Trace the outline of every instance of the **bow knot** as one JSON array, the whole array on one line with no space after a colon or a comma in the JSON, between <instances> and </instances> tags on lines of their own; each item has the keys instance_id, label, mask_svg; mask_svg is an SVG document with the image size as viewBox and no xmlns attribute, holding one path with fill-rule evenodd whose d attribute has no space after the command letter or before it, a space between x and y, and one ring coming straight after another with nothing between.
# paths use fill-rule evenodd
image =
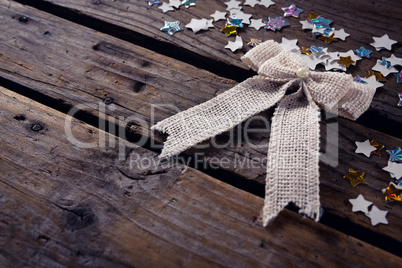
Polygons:
<instances>
[{"instance_id":1,"label":"bow knot","mask_svg":"<svg viewBox=\"0 0 402 268\"><path fill-rule=\"evenodd\" d=\"M266 196L263 211L263 222L266 226L290 201L300 207L300 212L318 220L320 216L319 187L319 108L338 113L341 116L354 120L358 118L370 105L375 90L367 85L353 82L352 76L344 73L310 71L301 57L295 53L283 49L281 45L273 41L267 41L247 52L241 60L259 74L248 79L229 90L208 101L166 119L156 124L152 128L169 134L160 157L167 157L179 153L200 142L224 132L252 116L277 104L272 121L267 161L266 190ZM287 89L298 81L300 82L300 88L296 93L285 95Z\"/></svg>"}]
</instances>

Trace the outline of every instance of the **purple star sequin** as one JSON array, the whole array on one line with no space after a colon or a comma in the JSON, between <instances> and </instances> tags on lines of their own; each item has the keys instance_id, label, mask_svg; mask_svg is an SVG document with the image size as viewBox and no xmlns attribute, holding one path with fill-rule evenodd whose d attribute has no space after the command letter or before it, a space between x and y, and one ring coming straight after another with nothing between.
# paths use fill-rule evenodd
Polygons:
<instances>
[{"instance_id":1,"label":"purple star sequin","mask_svg":"<svg viewBox=\"0 0 402 268\"><path fill-rule=\"evenodd\" d=\"M282 8L282 9L284 12L284 16L286 17L290 16L294 17L299 18L299 14L304 11L302 9L298 8L293 4L291 6Z\"/></svg>"},{"instance_id":2,"label":"purple star sequin","mask_svg":"<svg viewBox=\"0 0 402 268\"><path fill-rule=\"evenodd\" d=\"M279 30L283 27L290 25L289 24L289 23L285 21L283 16L279 16L281 17L269 17L269 21L268 21L263 22L266 24L265 29L274 31Z\"/></svg>"}]
</instances>

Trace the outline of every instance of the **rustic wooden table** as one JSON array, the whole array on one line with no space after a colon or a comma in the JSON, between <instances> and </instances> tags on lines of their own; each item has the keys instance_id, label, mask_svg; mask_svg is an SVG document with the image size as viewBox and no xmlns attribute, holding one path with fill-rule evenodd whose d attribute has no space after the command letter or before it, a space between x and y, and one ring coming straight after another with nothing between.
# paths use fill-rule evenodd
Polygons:
<instances>
[{"instance_id":1,"label":"rustic wooden table","mask_svg":"<svg viewBox=\"0 0 402 268\"><path fill-rule=\"evenodd\" d=\"M248 137L260 148L252 148L240 137L235 145L186 151L174 165L156 165L157 156L166 137L148 130L153 123L210 99L254 74L239 59L251 47L245 46L235 53L223 47L234 37L227 38L219 31L225 21L214 22L215 28L195 34L189 28L172 36L159 31L165 21L181 20L183 28L193 18L208 18L216 10L223 11L227 8L223 1L198 0L196 6L165 13L141 0L49 0L45 1L1 0L0 5L0 168L0 267L174 267L178 266L197 267L215 266L238 267L402 267L402 205L397 202L386 203L381 191L393 179L382 168L387 165L388 156L383 149L381 157L355 154L355 142L371 138L385 145L387 150L402 145L401 108L396 105L402 88L391 74L377 91L369 110L356 122L340 118L323 118L321 149L335 148L340 162L333 166L320 162L320 192L324 215L319 223L297 214L297 208L289 206L264 229L259 218L264 196L265 164L238 166L248 161L265 158L270 131L258 132ZM329 51L346 51L364 46L373 49L372 58L363 60L348 69L351 74L365 76L379 57L391 55L389 51L375 51L370 45L373 36L381 36L386 33L392 38L401 42L401 7L397 0L360 1L278 0L271 8L245 6L243 10L257 18L283 15L281 8L293 3L304 10L302 20L312 10L333 21L337 29L343 28L352 35L345 40L328 44ZM252 37L281 41L282 37L299 40L299 46L326 45L307 31L303 31L298 19L290 18L290 26L279 32L261 30L245 27L240 34L245 41ZM369 218L362 213L353 213L349 199L356 198L359 193L382 209L387 210L389 225L372 226ZM343 177L349 168L365 171L367 184L353 188ZM393 55L402 57L401 44L393 45ZM331 129L338 129L335 140L327 138ZM222 134L216 139L222 143L228 142L228 134ZM270 119L273 109L258 115ZM262 120L255 120L253 127L262 128ZM78 106L79 112L70 110Z\"/></svg>"}]
</instances>

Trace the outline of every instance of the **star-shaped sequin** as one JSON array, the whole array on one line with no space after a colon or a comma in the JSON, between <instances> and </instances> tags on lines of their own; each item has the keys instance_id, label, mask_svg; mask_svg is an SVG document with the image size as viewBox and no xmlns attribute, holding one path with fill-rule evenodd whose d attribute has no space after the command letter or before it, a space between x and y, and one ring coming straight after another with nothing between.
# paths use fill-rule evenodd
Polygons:
<instances>
[{"instance_id":1,"label":"star-shaped sequin","mask_svg":"<svg viewBox=\"0 0 402 268\"><path fill-rule=\"evenodd\" d=\"M220 20L225 19L226 15L226 12L221 12L217 10L216 9L215 13L210 15L212 18L213 16L214 21L216 21Z\"/></svg>"},{"instance_id":2,"label":"star-shaped sequin","mask_svg":"<svg viewBox=\"0 0 402 268\"><path fill-rule=\"evenodd\" d=\"M342 64L347 67L348 67L352 64L356 62L352 60L351 57L352 56L347 56L349 57L340 57L340 60L336 63Z\"/></svg>"},{"instance_id":3,"label":"star-shaped sequin","mask_svg":"<svg viewBox=\"0 0 402 268\"><path fill-rule=\"evenodd\" d=\"M377 72L372 70L370 72L369 70L369 75L365 76L365 78L368 78L372 76L375 76L377 82L378 81L385 81L385 77L383 76L381 72Z\"/></svg>"},{"instance_id":4,"label":"star-shaped sequin","mask_svg":"<svg viewBox=\"0 0 402 268\"><path fill-rule=\"evenodd\" d=\"M293 4L291 6L282 8L282 9L284 12L284 16L286 17L291 16L297 18L299 18L299 14L304 11L302 9L298 8Z\"/></svg>"},{"instance_id":5,"label":"star-shaped sequin","mask_svg":"<svg viewBox=\"0 0 402 268\"><path fill-rule=\"evenodd\" d=\"M369 45L371 45L376 48L377 52L378 51L382 49L391 50L393 44L397 43L397 41L390 39L388 35L386 34L381 37L373 37L374 41L374 42Z\"/></svg>"},{"instance_id":6,"label":"star-shaped sequin","mask_svg":"<svg viewBox=\"0 0 402 268\"><path fill-rule=\"evenodd\" d=\"M370 54L373 52L369 50L364 48L364 47L359 48L361 49L355 49L354 52L359 56L363 58L363 57L368 58L370 58Z\"/></svg>"},{"instance_id":7,"label":"star-shaped sequin","mask_svg":"<svg viewBox=\"0 0 402 268\"><path fill-rule=\"evenodd\" d=\"M380 144L374 140L372 140L369 142L371 143L369 144L377 149L371 152L373 154L377 154L375 155L381 156L381 149L385 148L384 147L384 145L382 144Z\"/></svg>"},{"instance_id":8,"label":"star-shaped sequin","mask_svg":"<svg viewBox=\"0 0 402 268\"><path fill-rule=\"evenodd\" d=\"M192 18L189 24L185 25L186 28L188 28L192 29L193 32L196 33L201 30L208 30L208 20L204 18L202 19L198 19Z\"/></svg>"},{"instance_id":9,"label":"star-shaped sequin","mask_svg":"<svg viewBox=\"0 0 402 268\"><path fill-rule=\"evenodd\" d=\"M358 75L355 77L354 77L353 81L359 83L366 84L368 83L364 80Z\"/></svg>"},{"instance_id":10,"label":"star-shaped sequin","mask_svg":"<svg viewBox=\"0 0 402 268\"><path fill-rule=\"evenodd\" d=\"M382 169L390 173L391 177L392 177L398 180L398 179L402 178L402 163L398 163L389 161L387 167L385 167Z\"/></svg>"},{"instance_id":11,"label":"star-shaped sequin","mask_svg":"<svg viewBox=\"0 0 402 268\"><path fill-rule=\"evenodd\" d=\"M402 151L400 147L396 147L394 150L386 150L386 151L390 156L389 161L394 162L402 163Z\"/></svg>"},{"instance_id":12,"label":"star-shaped sequin","mask_svg":"<svg viewBox=\"0 0 402 268\"><path fill-rule=\"evenodd\" d=\"M355 143L357 147L355 151L355 153L359 153L363 154L368 157L370 157L371 153L376 150L376 146L375 148L371 143L369 139L368 139L363 142L360 142L356 141Z\"/></svg>"},{"instance_id":13,"label":"star-shaped sequin","mask_svg":"<svg viewBox=\"0 0 402 268\"><path fill-rule=\"evenodd\" d=\"M388 202L393 201L402 201L402 187L399 187L392 182L391 182L387 188L382 190L385 196L385 200Z\"/></svg>"},{"instance_id":14,"label":"star-shaped sequin","mask_svg":"<svg viewBox=\"0 0 402 268\"><path fill-rule=\"evenodd\" d=\"M250 38L250 42L246 44L252 47L255 47L261 44L262 42L262 38Z\"/></svg>"},{"instance_id":15,"label":"star-shaped sequin","mask_svg":"<svg viewBox=\"0 0 402 268\"><path fill-rule=\"evenodd\" d=\"M308 20L304 20L299 22L302 24L302 29L307 29L307 30L311 29L311 31L314 27L314 24L312 23Z\"/></svg>"},{"instance_id":16,"label":"star-shaped sequin","mask_svg":"<svg viewBox=\"0 0 402 268\"><path fill-rule=\"evenodd\" d=\"M402 105L402 93L398 93L398 95L399 99L400 99L398 104L396 105L399 106L401 107Z\"/></svg>"},{"instance_id":17,"label":"star-shaped sequin","mask_svg":"<svg viewBox=\"0 0 402 268\"><path fill-rule=\"evenodd\" d=\"M256 7L254 6L260 2L257 0L245 0L244 6L245 5L249 5L247 6Z\"/></svg>"},{"instance_id":18,"label":"star-shaped sequin","mask_svg":"<svg viewBox=\"0 0 402 268\"><path fill-rule=\"evenodd\" d=\"M368 78L367 77L366 81L369 86L375 89L376 89L383 86L384 85L380 82L376 80L375 76L372 76Z\"/></svg>"},{"instance_id":19,"label":"star-shaped sequin","mask_svg":"<svg viewBox=\"0 0 402 268\"><path fill-rule=\"evenodd\" d=\"M249 26L250 27L252 27L256 29L257 30L261 29L260 28L265 26L265 23L262 22L262 19L256 19L258 20L252 19L251 18L251 22Z\"/></svg>"},{"instance_id":20,"label":"star-shaped sequin","mask_svg":"<svg viewBox=\"0 0 402 268\"><path fill-rule=\"evenodd\" d=\"M394 67L390 66L388 69L385 65L380 64L381 60L377 60L377 61L376 65L372 67L372 69L381 72L385 77L387 76L391 73L398 73L398 70Z\"/></svg>"},{"instance_id":21,"label":"star-shaped sequin","mask_svg":"<svg viewBox=\"0 0 402 268\"><path fill-rule=\"evenodd\" d=\"M321 40L325 41L325 43L329 44L333 41L338 41L336 40L338 39L334 38L334 34L330 35L332 36L324 36L324 35L318 38Z\"/></svg>"},{"instance_id":22,"label":"star-shaped sequin","mask_svg":"<svg viewBox=\"0 0 402 268\"><path fill-rule=\"evenodd\" d=\"M316 18L315 18L309 20L318 28L324 28L329 29L331 28L330 25L332 22L331 20L328 20L320 16L319 16Z\"/></svg>"},{"instance_id":23,"label":"star-shaped sequin","mask_svg":"<svg viewBox=\"0 0 402 268\"><path fill-rule=\"evenodd\" d=\"M402 83L402 71L398 72L400 73L394 73L394 77L395 75L397 79L397 83Z\"/></svg>"},{"instance_id":24,"label":"star-shaped sequin","mask_svg":"<svg viewBox=\"0 0 402 268\"><path fill-rule=\"evenodd\" d=\"M182 5L183 5L187 8L191 7L189 6L194 6L196 5L195 1L196 3L196 0L184 0L183 2L182 0Z\"/></svg>"},{"instance_id":25,"label":"star-shaped sequin","mask_svg":"<svg viewBox=\"0 0 402 268\"><path fill-rule=\"evenodd\" d=\"M165 13L169 11L173 11L175 9L167 3L165 2L163 2L161 6L157 7L162 10L163 13Z\"/></svg>"},{"instance_id":26,"label":"star-shaped sequin","mask_svg":"<svg viewBox=\"0 0 402 268\"><path fill-rule=\"evenodd\" d=\"M235 25L230 25L226 24L225 27L226 28L221 29L221 32L225 33L226 36L229 36L233 34L237 34L237 26Z\"/></svg>"},{"instance_id":27,"label":"star-shaped sequin","mask_svg":"<svg viewBox=\"0 0 402 268\"><path fill-rule=\"evenodd\" d=\"M391 63L388 61L386 57L382 57L381 62L380 60L379 64L383 65L387 68L390 68L391 67Z\"/></svg>"},{"instance_id":28,"label":"star-shaped sequin","mask_svg":"<svg viewBox=\"0 0 402 268\"><path fill-rule=\"evenodd\" d=\"M360 172L354 171L354 170L350 168L348 171L350 173L342 177L349 181L353 187L355 187L359 184L361 183L366 184L366 182L363 177L364 176L364 172Z\"/></svg>"},{"instance_id":29,"label":"star-shaped sequin","mask_svg":"<svg viewBox=\"0 0 402 268\"><path fill-rule=\"evenodd\" d=\"M349 199L349 201L352 205L352 210L353 212L357 212L360 211L364 213L368 213L368 207L372 205L372 202L365 200L363 196L361 194L355 199Z\"/></svg>"},{"instance_id":30,"label":"star-shaped sequin","mask_svg":"<svg viewBox=\"0 0 402 268\"><path fill-rule=\"evenodd\" d=\"M179 0L170 0L169 2L169 6L173 7L177 9L182 5L181 1Z\"/></svg>"},{"instance_id":31,"label":"star-shaped sequin","mask_svg":"<svg viewBox=\"0 0 402 268\"><path fill-rule=\"evenodd\" d=\"M165 21L165 26L160 29L162 32L166 32L170 35L172 35L177 32L184 30L180 27L179 26L180 22L178 21L171 22Z\"/></svg>"},{"instance_id":32,"label":"star-shaped sequin","mask_svg":"<svg viewBox=\"0 0 402 268\"><path fill-rule=\"evenodd\" d=\"M232 41L228 41L228 44L224 47L229 49L233 52L234 52L238 49L241 49L243 46L243 42L241 37L240 36L236 36L236 38L234 42Z\"/></svg>"},{"instance_id":33,"label":"star-shaped sequin","mask_svg":"<svg viewBox=\"0 0 402 268\"><path fill-rule=\"evenodd\" d=\"M307 19L311 21L311 20L316 19L320 16L319 15L312 11L311 11L309 15L307 15Z\"/></svg>"},{"instance_id":34,"label":"star-shaped sequin","mask_svg":"<svg viewBox=\"0 0 402 268\"><path fill-rule=\"evenodd\" d=\"M280 17L269 17L269 21L263 22L266 24L265 29L274 31L283 29L282 28L282 27L289 26L289 23L285 21L283 16L278 16Z\"/></svg>"},{"instance_id":35,"label":"star-shaped sequin","mask_svg":"<svg viewBox=\"0 0 402 268\"><path fill-rule=\"evenodd\" d=\"M294 51L292 50L297 51L301 49L297 46L298 39L296 39L288 40L287 38L283 37L282 38L281 46L282 46L284 50Z\"/></svg>"},{"instance_id":36,"label":"star-shaped sequin","mask_svg":"<svg viewBox=\"0 0 402 268\"><path fill-rule=\"evenodd\" d=\"M346 33L343 28L339 30L335 30L334 33L334 37L337 38L338 38L344 41L346 40L346 37L350 36L350 34Z\"/></svg>"},{"instance_id":37,"label":"star-shaped sequin","mask_svg":"<svg viewBox=\"0 0 402 268\"><path fill-rule=\"evenodd\" d=\"M302 46L302 49L299 51L303 54L310 55L313 53L312 50L311 52L309 48Z\"/></svg>"},{"instance_id":38,"label":"star-shaped sequin","mask_svg":"<svg viewBox=\"0 0 402 268\"><path fill-rule=\"evenodd\" d=\"M243 21L242 19L232 18L228 18L227 21L227 25L230 25L239 27L243 27L242 21Z\"/></svg>"},{"instance_id":39,"label":"star-shaped sequin","mask_svg":"<svg viewBox=\"0 0 402 268\"><path fill-rule=\"evenodd\" d=\"M386 218L388 211L378 209L377 207L373 205L370 211L366 214L371 220L372 225L375 226L380 223L387 224L388 224L388 222Z\"/></svg>"}]
</instances>

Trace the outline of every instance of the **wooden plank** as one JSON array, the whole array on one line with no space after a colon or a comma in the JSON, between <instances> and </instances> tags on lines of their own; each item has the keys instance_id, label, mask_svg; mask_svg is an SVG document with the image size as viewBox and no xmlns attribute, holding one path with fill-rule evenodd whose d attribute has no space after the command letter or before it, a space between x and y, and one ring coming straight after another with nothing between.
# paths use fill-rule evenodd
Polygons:
<instances>
[{"instance_id":1,"label":"wooden plank","mask_svg":"<svg viewBox=\"0 0 402 268\"><path fill-rule=\"evenodd\" d=\"M177 112L176 108L182 110L207 100L237 83L220 77L142 48L93 31L31 8L8 1L9 5L1 5L0 11L3 17L10 18L10 26L1 25L3 31L0 54L1 75L54 98L73 105L81 104L96 115L103 116L102 113L90 107L111 96L114 100L114 109L106 107L105 113L116 118L121 117L133 123L131 130L146 137L150 137L149 128L153 120L158 121ZM401 211L397 204L385 204L380 190L387 186L390 179L389 174L380 169L386 166L386 158L367 158L353 153L355 149L354 141L374 138L383 143L390 149L401 145L402 141L347 121L339 119L332 120L324 121L323 131L334 123L339 125L339 165L334 168L321 163L321 201L326 213L349 219L354 223L364 228L384 235L384 240L391 239L402 242ZM209 148L195 152L205 153L201 157L218 159L218 164L226 170L248 179L263 183L265 179L265 165L263 161L266 154L269 137L269 130L249 136L252 143L262 145L257 149L252 147L240 136L239 143L225 148ZM352 213L347 199L356 197L359 192L369 196L381 209L390 208L389 216L390 226L372 227L366 217ZM348 183L341 178L350 167L373 174L367 187L350 188ZM168 104L152 113L151 104ZM29 17L28 23L22 23L18 19L22 13ZM219 142L226 143L230 136L224 134L218 137ZM271 110L260 114L267 118L271 117ZM256 120L253 127L267 127ZM256 165L246 165L254 160L258 161ZM161 142L162 136L151 136ZM327 141L324 134L323 150ZM191 156L194 151L186 152Z\"/></svg>"},{"instance_id":2,"label":"wooden plank","mask_svg":"<svg viewBox=\"0 0 402 268\"><path fill-rule=\"evenodd\" d=\"M234 54L224 47L229 40L234 42L234 37L228 38L218 30L224 27L224 21L219 21L213 24L217 27L194 35L190 28L171 36L159 31L165 20L170 21L180 20L183 26L190 22L192 18L208 18L217 10L222 11L226 10L225 0L219 1L208 0L198 1L196 7L187 8L181 7L178 11L164 13L155 6L151 7L144 1L100 1L100 4L95 5L86 0L69 1L61 0L47 0L49 2L78 11L83 14L129 29L151 38L177 46L177 50L183 48L205 57L245 69L249 69L240 60L241 56L250 49L246 44L242 50ZM265 40L272 39L281 43L282 36L291 39L298 38L300 46L310 47L312 45L328 47L329 51L348 51L363 46L372 50L371 59L365 59L359 62L356 67L349 68L349 72L354 75L366 76L370 70L382 56L390 57L391 53L383 50L378 52L369 44L373 42L372 36L382 36L387 33L392 39L397 40L401 34L399 22L402 9L392 1L381 0L373 2L361 1L350 2L345 0L325 3L319 0L306 2L302 1L295 1L291 2L305 10L301 15L301 20L306 18L310 9L333 21L333 26L337 29L344 28L346 32L351 34L346 42L340 41L326 45L323 41L313 38L311 31L303 30L298 18L286 18L291 26L286 28L279 32L267 31L263 29L257 32L254 28L245 27L238 32L246 43L251 38L261 37ZM383 89L379 89L374 99L372 107L368 113L360 119L360 122L373 127L381 123L383 129L387 128L387 124L382 122L386 119L402 122L401 111L397 106L399 90L394 76L390 74ZM254 8L245 5L242 10L248 14L252 14L254 19L259 18L266 20L268 16L273 17L283 15L282 7L288 6L289 3L277 0L275 4L268 9L259 5ZM397 57L402 57L402 50L400 46L393 45L393 52ZM400 136L402 131L392 133ZM108 33L113 35L113 28ZM154 46L163 46L163 44L158 44Z\"/></svg>"},{"instance_id":3,"label":"wooden plank","mask_svg":"<svg viewBox=\"0 0 402 268\"><path fill-rule=\"evenodd\" d=\"M0 154L0 199L2 206L0 217L0 262L13 266L45 266L50 267L78 266L121 267L154 266L174 267L181 266L236 266L248 267L316 265L320 266L339 265L351 267L372 265L395 266L401 262L401 258L286 210L265 230L257 219L263 203L262 199L218 181L194 169L180 165L165 166L160 165L142 166L130 165L130 158L119 159L119 149L101 148L82 149L72 144L65 134L65 115L5 89L0 87L0 133L2 140ZM85 141L97 142L105 133L74 119L71 127L74 135ZM156 159L156 154L141 148L135 148L130 151L131 156L137 155L145 159ZM42 125L42 129L38 131L31 130L34 124ZM125 142L112 137L117 144ZM348 258L341 257L348 251Z\"/></svg>"}]
</instances>

